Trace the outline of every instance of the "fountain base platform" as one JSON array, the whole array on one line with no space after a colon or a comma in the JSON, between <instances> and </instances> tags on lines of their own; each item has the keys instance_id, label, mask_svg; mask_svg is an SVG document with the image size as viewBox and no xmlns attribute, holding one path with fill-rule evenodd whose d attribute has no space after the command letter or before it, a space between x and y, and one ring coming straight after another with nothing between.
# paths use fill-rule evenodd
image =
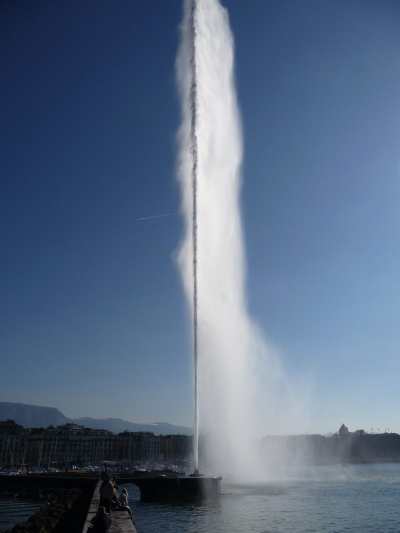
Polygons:
<instances>
[{"instance_id":1,"label":"fountain base platform","mask_svg":"<svg viewBox=\"0 0 400 533\"><path fill-rule=\"evenodd\" d=\"M199 501L218 498L220 494L221 477L212 477L199 475L170 477L161 475L154 477L136 479L135 484L139 487L141 495L141 500L145 502L157 502L172 501L176 502L195 501Z\"/></svg>"}]
</instances>

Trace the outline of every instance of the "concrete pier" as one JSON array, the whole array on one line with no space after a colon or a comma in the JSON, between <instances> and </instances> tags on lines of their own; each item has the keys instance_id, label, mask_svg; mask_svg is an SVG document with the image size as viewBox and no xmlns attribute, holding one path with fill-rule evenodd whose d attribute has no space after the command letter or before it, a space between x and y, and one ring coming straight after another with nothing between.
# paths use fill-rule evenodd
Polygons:
<instances>
[{"instance_id":1,"label":"concrete pier","mask_svg":"<svg viewBox=\"0 0 400 533\"><path fill-rule=\"evenodd\" d=\"M111 526L108 533L138 533L135 526L127 511L123 510L113 510L111 513ZM102 483L100 480L95 487L86 518L82 533L91 533L91 523L98 511L100 500L100 488Z\"/></svg>"},{"instance_id":2,"label":"concrete pier","mask_svg":"<svg viewBox=\"0 0 400 533\"><path fill-rule=\"evenodd\" d=\"M99 481L95 487L91 501L89 505L88 511L84 525L81 533L87 533L90 528L91 522L96 515L99 507L100 497L100 493L99 493L101 482Z\"/></svg>"},{"instance_id":3,"label":"concrete pier","mask_svg":"<svg viewBox=\"0 0 400 533\"><path fill-rule=\"evenodd\" d=\"M112 523L110 528L109 533L138 533L135 526L127 511L120 510L118 511L112 511Z\"/></svg>"}]
</instances>

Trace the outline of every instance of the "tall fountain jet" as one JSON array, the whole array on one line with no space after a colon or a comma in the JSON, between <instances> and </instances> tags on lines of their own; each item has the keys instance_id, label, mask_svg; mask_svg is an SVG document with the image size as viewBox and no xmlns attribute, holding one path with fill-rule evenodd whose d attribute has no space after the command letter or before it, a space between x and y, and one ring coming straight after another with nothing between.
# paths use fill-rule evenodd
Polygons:
<instances>
[{"instance_id":1,"label":"tall fountain jet","mask_svg":"<svg viewBox=\"0 0 400 533\"><path fill-rule=\"evenodd\" d=\"M182 118L179 133L178 175L181 189L185 230L179 253L179 264L188 303L191 310L193 323L194 388L194 471L199 472L199 427L202 434L201 473L218 472L227 477L243 479L258 471L254 447L256 426L254 397L255 385L253 376L254 354L258 352L263 342L247 311L245 288L245 266L240 206L240 176L242 156L242 134L234 80L234 49L227 11L218 0L185 0L183 21L181 28L181 43L177 59L177 78L181 102Z\"/></svg>"},{"instance_id":2,"label":"tall fountain jet","mask_svg":"<svg viewBox=\"0 0 400 533\"><path fill-rule=\"evenodd\" d=\"M182 104L182 122L179 134L179 172L186 229L180 252L180 264L187 296L192 310L193 330L194 384L194 471L199 470L199 425L204 433L207 452L205 467L222 470L239 468L250 451L242 446L250 434L246 416L251 416L246 404L248 380L247 358L249 327L245 306L242 234L239 205L240 173L242 146L239 116L233 79L233 40L226 11L217 0L185 0L182 39L177 62L177 72ZM244 432L245 437L239 437L238 432Z\"/></svg>"},{"instance_id":3,"label":"tall fountain jet","mask_svg":"<svg viewBox=\"0 0 400 533\"><path fill-rule=\"evenodd\" d=\"M198 366L198 288L197 265L198 261L197 238L198 227L197 218L197 138L196 124L197 104L197 83L196 60L196 27L195 23L196 11L196 0L192 0L190 11L191 52L191 76L190 99L191 117L190 134L192 161L192 252L193 274L193 301L192 305L193 323L193 353L194 375L194 412L193 435L193 452L194 474L199 474L199 392L198 379L199 377Z\"/></svg>"}]
</instances>

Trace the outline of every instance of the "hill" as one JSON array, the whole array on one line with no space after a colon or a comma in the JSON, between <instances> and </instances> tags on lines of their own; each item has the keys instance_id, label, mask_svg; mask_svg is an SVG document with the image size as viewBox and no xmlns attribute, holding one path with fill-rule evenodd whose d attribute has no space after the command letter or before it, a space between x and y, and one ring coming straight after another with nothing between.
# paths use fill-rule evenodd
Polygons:
<instances>
[{"instance_id":1,"label":"hill","mask_svg":"<svg viewBox=\"0 0 400 533\"><path fill-rule=\"evenodd\" d=\"M0 402L0 420L5 420L10 419L15 421L16 423L25 427L46 427L50 425L61 425L69 422L69 419L62 414L59 410L53 407L40 406L9 402Z\"/></svg>"},{"instance_id":2,"label":"hill","mask_svg":"<svg viewBox=\"0 0 400 533\"><path fill-rule=\"evenodd\" d=\"M191 435L191 430L187 427L174 425L162 422L154 423L140 423L130 422L122 419L116 418L97 419L91 418L80 418L74 419L74 423L93 429L107 429L115 433L119 433L124 431L135 432L151 432L157 434L178 434Z\"/></svg>"},{"instance_id":3,"label":"hill","mask_svg":"<svg viewBox=\"0 0 400 533\"><path fill-rule=\"evenodd\" d=\"M0 420L5 420L9 419L13 420L18 424L25 427L47 427L51 425L56 426L68 423L75 423L93 429L105 429L117 434L124 431L135 432L152 432L158 434L176 434L191 435L191 429L184 426L175 425L163 422L155 423L138 423L116 418L109 418L99 419L87 417L72 419L67 417L59 410L53 407L39 406L34 405L10 402L0 402Z\"/></svg>"}]
</instances>

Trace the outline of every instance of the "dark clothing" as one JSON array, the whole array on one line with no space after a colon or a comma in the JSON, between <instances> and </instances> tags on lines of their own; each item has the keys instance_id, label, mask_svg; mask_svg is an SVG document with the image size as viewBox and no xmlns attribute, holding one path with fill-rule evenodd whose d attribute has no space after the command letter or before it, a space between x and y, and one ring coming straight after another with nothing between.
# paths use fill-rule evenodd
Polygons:
<instances>
[{"instance_id":1,"label":"dark clothing","mask_svg":"<svg viewBox=\"0 0 400 533\"><path fill-rule=\"evenodd\" d=\"M113 484L109 481L104 481L101 486L100 489L100 506L104 506L107 513L111 512L111 508L112 502L115 497L115 490Z\"/></svg>"},{"instance_id":2,"label":"dark clothing","mask_svg":"<svg viewBox=\"0 0 400 533\"><path fill-rule=\"evenodd\" d=\"M103 512L99 511L96 515L91 522L91 524L90 529L91 533L105 533L110 529L111 525L111 519L109 515Z\"/></svg>"}]
</instances>

